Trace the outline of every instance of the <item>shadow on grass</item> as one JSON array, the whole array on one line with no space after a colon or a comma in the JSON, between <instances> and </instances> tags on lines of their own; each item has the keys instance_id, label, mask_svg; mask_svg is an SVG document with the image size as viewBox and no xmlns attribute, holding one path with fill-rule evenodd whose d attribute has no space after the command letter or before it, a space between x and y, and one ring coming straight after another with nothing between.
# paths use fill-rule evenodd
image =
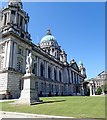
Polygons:
<instances>
[{"instance_id":1,"label":"shadow on grass","mask_svg":"<svg viewBox=\"0 0 107 120\"><path fill-rule=\"evenodd\" d=\"M67 101L65 100L59 100L53 101L55 100L49 100L51 101L46 101L38 102L35 104L35 103L31 105L36 105L41 104L51 103L62 102Z\"/></svg>"},{"instance_id":2,"label":"shadow on grass","mask_svg":"<svg viewBox=\"0 0 107 120\"><path fill-rule=\"evenodd\" d=\"M67 100L57 100L55 101L45 101L41 104L48 103L52 103L59 102L63 102Z\"/></svg>"}]
</instances>

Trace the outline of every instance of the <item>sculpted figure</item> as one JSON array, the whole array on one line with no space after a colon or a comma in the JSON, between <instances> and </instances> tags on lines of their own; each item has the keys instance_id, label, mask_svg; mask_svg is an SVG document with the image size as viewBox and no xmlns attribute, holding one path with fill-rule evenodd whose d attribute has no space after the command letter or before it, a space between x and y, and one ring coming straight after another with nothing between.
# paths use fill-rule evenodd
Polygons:
<instances>
[{"instance_id":1,"label":"sculpted figure","mask_svg":"<svg viewBox=\"0 0 107 120\"><path fill-rule=\"evenodd\" d=\"M32 73L32 60L31 53L29 53L28 57L27 55L26 64L26 75L28 73Z\"/></svg>"}]
</instances>

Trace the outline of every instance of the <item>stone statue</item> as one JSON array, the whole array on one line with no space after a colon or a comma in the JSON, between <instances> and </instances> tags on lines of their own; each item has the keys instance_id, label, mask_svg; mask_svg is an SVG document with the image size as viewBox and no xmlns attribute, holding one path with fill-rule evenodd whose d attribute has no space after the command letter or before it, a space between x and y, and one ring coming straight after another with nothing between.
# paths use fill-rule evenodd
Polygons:
<instances>
[{"instance_id":1,"label":"stone statue","mask_svg":"<svg viewBox=\"0 0 107 120\"><path fill-rule=\"evenodd\" d=\"M26 74L31 73L32 73L32 60L31 53L29 53L28 57L27 55L26 64Z\"/></svg>"}]
</instances>

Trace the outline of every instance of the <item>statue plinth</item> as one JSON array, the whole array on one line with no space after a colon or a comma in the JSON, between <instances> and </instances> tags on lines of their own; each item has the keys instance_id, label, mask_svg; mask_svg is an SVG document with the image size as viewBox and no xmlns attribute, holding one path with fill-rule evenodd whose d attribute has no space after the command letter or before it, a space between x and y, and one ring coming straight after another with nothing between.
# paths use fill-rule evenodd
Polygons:
<instances>
[{"instance_id":1,"label":"statue plinth","mask_svg":"<svg viewBox=\"0 0 107 120\"><path fill-rule=\"evenodd\" d=\"M22 104L31 105L40 103L43 101L39 100L39 99L36 87L35 82L36 84L36 79L35 75L31 73L29 73L25 74L22 78L24 80L23 89L21 92L21 95L19 99L16 103L18 104Z\"/></svg>"}]
</instances>

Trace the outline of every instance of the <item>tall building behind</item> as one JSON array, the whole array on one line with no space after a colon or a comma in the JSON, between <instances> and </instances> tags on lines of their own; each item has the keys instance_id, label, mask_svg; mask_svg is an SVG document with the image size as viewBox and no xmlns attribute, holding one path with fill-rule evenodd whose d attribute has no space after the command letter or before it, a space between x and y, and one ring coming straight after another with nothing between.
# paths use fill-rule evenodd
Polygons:
<instances>
[{"instance_id":1,"label":"tall building behind","mask_svg":"<svg viewBox=\"0 0 107 120\"><path fill-rule=\"evenodd\" d=\"M26 59L29 53L32 53L33 65L33 73L34 73L36 77L36 81L35 85L39 95L41 96L62 95L83 95L83 91L82 84L84 80L86 77L86 70L82 62L80 62L80 66L78 66L74 59L70 61L70 63L67 62L67 55L65 51L61 49L61 47L58 43L56 38L51 33L50 29L48 29L46 34L41 40L40 44L36 45L32 42L29 31L28 30L29 17L27 13L23 10L23 6L21 1L19 0L9 0L8 5L4 8L2 9L1 24L2 24L0 30L2 37L1 39L0 37L0 96L5 99L5 95L8 93L10 94L12 98L18 98L20 95L21 91L23 88L23 81L22 77L25 73Z\"/></svg>"}]
</instances>

